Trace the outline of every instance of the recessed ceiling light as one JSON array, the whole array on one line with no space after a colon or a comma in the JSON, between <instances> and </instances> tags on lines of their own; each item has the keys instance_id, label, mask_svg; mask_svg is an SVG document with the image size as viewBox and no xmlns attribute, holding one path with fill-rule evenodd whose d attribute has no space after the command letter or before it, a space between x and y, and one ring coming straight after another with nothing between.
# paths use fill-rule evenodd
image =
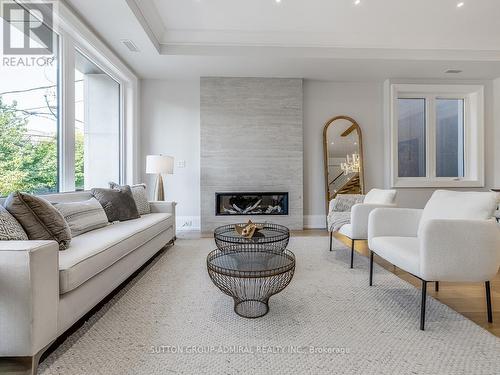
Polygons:
<instances>
[{"instance_id":1,"label":"recessed ceiling light","mask_svg":"<svg viewBox=\"0 0 500 375\"><path fill-rule=\"evenodd\" d=\"M355 0L354 3L356 5L357 5L361 4L361 0Z\"/></svg>"},{"instance_id":2,"label":"recessed ceiling light","mask_svg":"<svg viewBox=\"0 0 500 375\"><path fill-rule=\"evenodd\" d=\"M276 3L281 3L281 0L275 0Z\"/></svg>"},{"instance_id":3,"label":"recessed ceiling light","mask_svg":"<svg viewBox=\"0 0 500 375\"><path fill-rule=\"evenodd\" d=\"M458 2L457 4L457 8L460 8L464 6L466 4L463 2Z\"/></svg>"}]
</instances>

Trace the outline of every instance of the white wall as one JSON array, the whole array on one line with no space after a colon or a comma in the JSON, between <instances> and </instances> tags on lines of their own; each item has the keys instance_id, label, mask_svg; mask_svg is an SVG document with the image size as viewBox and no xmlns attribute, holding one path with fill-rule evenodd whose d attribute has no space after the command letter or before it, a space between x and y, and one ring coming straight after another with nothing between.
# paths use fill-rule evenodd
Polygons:
<instances>
[{"instance_id":1,"label":"white wall","mask_svg":"<svg viewBox=\"0 0 500 375\"><path fill-rule=\"evenodd\" d=\"M389 142L389 125L384 120L384 105L383 82L329 82L305 80L304 85L304 210L306 227L321 227L325 220L322 131L324 123L332 117L339 115L349 115L358 122L362 130L365 167L365 187L367 191L374 187L389 187L388 175L389 171L389 154L386 150ZM447 81L447 83L458 83L481 84L485 86L485 173L486 177L484 190L500 185L500 78L494 82L488 81ZM415 189L398 189L398 204L402 207L422 208L434 190L427 188ZM426 83L422 80L406 81Z\"/></svg>"},{"instance_id":2,"label":"white wall","mask_svg":"<svg viewBox=\"0 0 500 375\"><path fill-rule=\"evenodd\" d=\"M365 189L383 186L384 178L384 155L383 148L384 138L383 134L384 130L382 119L383 115L383 84L379 82L356 83L333 82L305 80L304 85L304 204L305 226L314 228L325 227L325 211L326 207L325 198L323 148L323 131L324 125L330 118L340 115L347 115L353 117L359 124L362 129L363 143L365 158Z\"/></svg>"},{"instance_id":3,"label":"white wall","mask_svg":"<svg viewBox=\"0 0 500 375\"><path fill-rule=\"evenodd\" d=\"M351 116L358 121L362 129L365 161L365 185L367 190L374 187L387 187L385 176L389 166L385 148L387 130L383 118L383 82L333 82L304 80L304 221L306 227L325 227L325 203L322 135L324 123L333 116L344 114ZM200 204L200 170L199 81L165 81L147 80L142 82L142 167L144 171L144 156L149 153L160 153L169 154L186 161L186 169L175 168L175 175L167 177L167 199L178 200L178 222L181 226L187 221L193 221L193 229L199 228ZM467 83L485 85L485 162L486 188L500 187L500 78L495 81L471 81ZM423 207L434 189L399 189L398 202L401 207ZM152 188L155 180L148 175L147 181Z\"/></svg>"},{"instance_id":4,"label":"white wall","mask_svg":"<svg viewBox=\"0 0 500 375\"><path fill-rule=\"evenodd\" d=\"M141 84L141 109L142 113L140 126L142 149L141 169L143 173L143 179L148 184L150 197L153 197L155 177L150 175L145 175L145 156L149 154L162 154L174 156L176 161L173 175L166 176L166 200L172 200L178 202L177 211L177 226L185 229L200 230L200 90L199 80L185 81L144 80ZM185 168L178 168L177 163L183 159L186 163ZM191 226L185 224L191 222Z\"/></svg>"}]
</instances>

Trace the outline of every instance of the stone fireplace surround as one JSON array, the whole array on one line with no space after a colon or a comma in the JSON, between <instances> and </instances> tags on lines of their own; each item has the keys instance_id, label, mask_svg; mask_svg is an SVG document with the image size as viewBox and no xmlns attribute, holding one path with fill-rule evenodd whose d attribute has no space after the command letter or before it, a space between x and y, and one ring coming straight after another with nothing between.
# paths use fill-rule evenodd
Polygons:
<instances>
[{"instance_id":1,"label":"stone fireplace surround","mask_svg":"<svg viewBox=\"0 0 500 375\"><path fill-rule=\"evenodd\" d=\"M293 230L303 229L303 97L302 79L260 78L225 78L211 77L201 79L200 85L201 167L201 232L212 232L217 226L237 222L244 222L249 219L262 222L273 222L284 225ZM214 208L214 201L216 194L226 192L288 192L288 215L216 215Z\"/></svg>"}]
</instances>

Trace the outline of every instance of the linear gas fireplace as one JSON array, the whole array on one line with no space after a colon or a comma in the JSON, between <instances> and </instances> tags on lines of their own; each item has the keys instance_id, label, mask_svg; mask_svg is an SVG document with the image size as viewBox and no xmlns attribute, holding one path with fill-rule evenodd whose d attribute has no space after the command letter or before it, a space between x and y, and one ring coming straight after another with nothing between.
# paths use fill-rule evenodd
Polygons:
<instances>
[{"instance_id":1,"label":"linear gas fireplace","mask_svg":"<svg viewBox=\"0 0 500 375\"><path fill-rule=\"evenodd\" d=\"M288 215L288 193L286 192L277 193L263 192L249 192L227 193L216 193L215 201L216 205L215 210L216 215Z\"/></svg>"}]
</instances>

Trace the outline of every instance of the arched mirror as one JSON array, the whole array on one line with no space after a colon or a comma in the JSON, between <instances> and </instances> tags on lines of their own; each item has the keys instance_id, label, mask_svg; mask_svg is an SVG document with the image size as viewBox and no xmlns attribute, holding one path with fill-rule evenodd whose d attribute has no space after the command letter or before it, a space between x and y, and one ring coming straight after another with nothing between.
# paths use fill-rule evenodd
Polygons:
<instances>
[{"instance_id":1,"label":"arched mirror","mask_svg":"<svg viewBox=\"0 0 500 375\"><path fill-rule=\"evenodd\" d=\"M363 159L362 138L361 129L354 119L346 116L338 116L329 120L325 125L323 134L324 142L324 163L326 190L326 198L327 204L339 194L364 194L363 171Z\"/></svg>"}]
</instances>

